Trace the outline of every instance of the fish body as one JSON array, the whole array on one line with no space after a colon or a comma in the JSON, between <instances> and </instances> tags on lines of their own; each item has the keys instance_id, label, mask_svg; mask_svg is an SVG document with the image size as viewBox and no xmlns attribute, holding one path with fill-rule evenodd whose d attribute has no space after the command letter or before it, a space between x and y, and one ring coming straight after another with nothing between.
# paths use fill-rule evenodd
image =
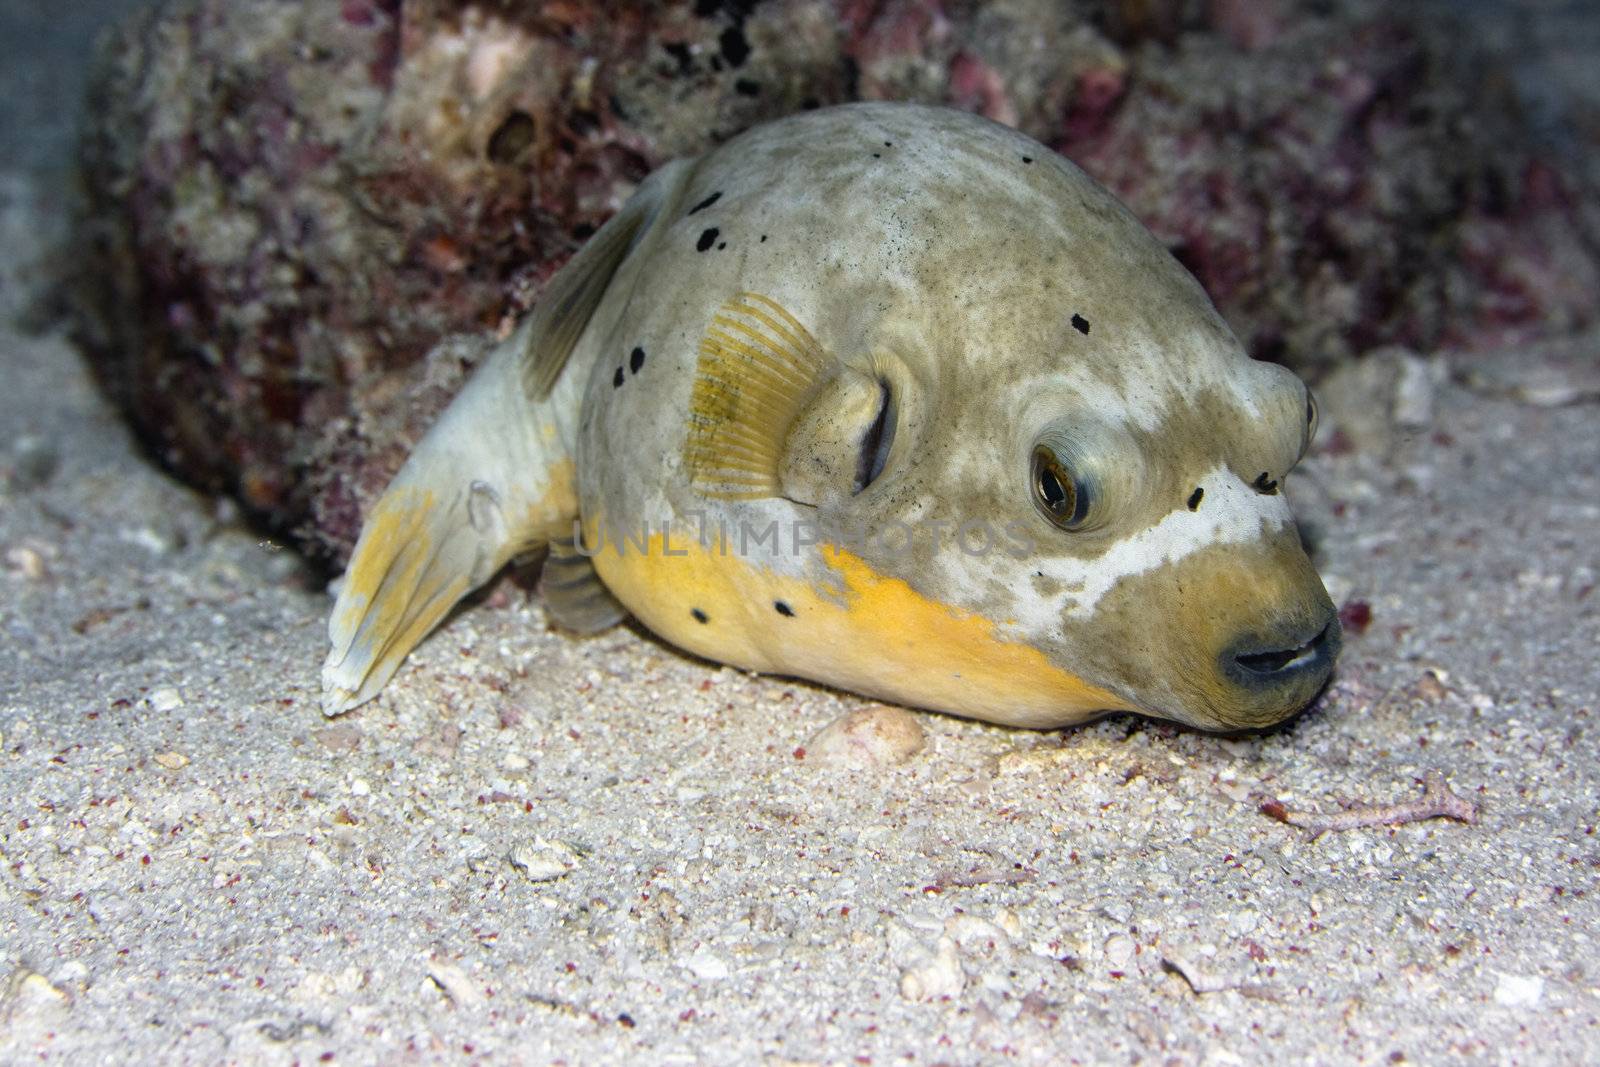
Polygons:
<instances>
[{"instance_id":1,"label":"fish body","mask_svg":"<svg viewBox=\"0 0 1600 1067\"><path fill-rule=\"evenodd\" d=\"M568 265L514 335L495 350L415 451L368 519L331 621L325 708L335 714L371 697L453 603L520 550L551 545L544 590L557 621L592 631L631 614L664 639L716 662L816 680L884 699L1014 725L1052 728L1124 709L1220 730L1270 725L1302 708L1328 679L1340 640L1335 611L1302 548L1280 485L1309 445L1316 414L1305 386L1285 368L1249 359L1196 282L1124 207L1071 163L1016 131L964 113L912 105L858 104L812 112L756 128L699 157L660 169Z\"/></svg>"}]
</instances>

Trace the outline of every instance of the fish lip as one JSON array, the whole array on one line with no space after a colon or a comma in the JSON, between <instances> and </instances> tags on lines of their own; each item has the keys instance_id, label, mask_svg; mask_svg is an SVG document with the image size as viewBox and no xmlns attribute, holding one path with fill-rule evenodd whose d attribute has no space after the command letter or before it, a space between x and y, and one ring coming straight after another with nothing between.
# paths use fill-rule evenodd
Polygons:
<instances>
[{"instance_id":1,"label":"fish lip","mask_svg":"<svg viewBox=\"0 0 1600 1067\"><path fill-rule=\"evenodd\" d=\"M1325 681L1342 646L1342 629L1336 614L1331 612L1321 625L1308 636L1304 633L1274 640L1251 635L1237 641L1226 649L1219 658L1221 672L1228 681L1247 691L1264 692L1291 687L1300 688L1312 677Z\"/></svg>"}]
</instances>

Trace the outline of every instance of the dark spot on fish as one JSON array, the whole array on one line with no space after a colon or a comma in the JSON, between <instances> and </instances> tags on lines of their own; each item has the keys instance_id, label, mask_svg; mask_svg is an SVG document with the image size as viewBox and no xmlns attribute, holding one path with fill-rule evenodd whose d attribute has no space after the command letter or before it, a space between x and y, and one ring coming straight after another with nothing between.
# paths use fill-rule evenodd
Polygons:
<instances>
[{"instance_id":1,"label":"dark spot on fish","mask_svg":"<svg viewBox=\"0 0 1600 1067\"><path fill-rule=\"evenodd\" d=\"M664 51L676 61L679 75L685 75L693 71L693 63L692 52L687 43L675 42L664 45Z\"/></svg>"},{"instance_id":2,"label":"dark spot on fish","mask_svg":"<svg viewBox=\"0 0 1600 1067\"><path fill-rule=\"evenodd\" d=\"M1021 157L1023 162L1026 164L1030 164L1034 161L1033 157L1025 155Z\"/></svg>"},{"instance_id":3,"label":"dark spot on fish","mask_svg":"<svg viewBox=\"0 0 1600 1067\"><path fill-rule=\"evenodd\" d=\"M697 242L697 250L701 252L709 250L716 241L720 231L716 228L708 228L702 232Z\"/></svg>"},{"instance_id":4,"label":"dark spot on fish","mask_svg":"<svg viewBox=\"0 0 1600 1067\"><path fill-rule=\"evenodd\" d=\"M760 243L765 243L767 240L767 235L763 233L760 237Z\"/></svg>"},{"instance_id":5,"label":"dark spot on fish","mask_svg":"<svg viewBox=\"0 0 1600 1067\"><path fill-rule=\"evenodd\" d=\"M733 25L720 34L719 42L722 55L730 66L737 68L743 64L750 54L751 49L741 26Z\"/></svg>"},{"instance_id":6,"label":"dark spot on fish","mask_svg":"<svg viewBox=\"0 0 1600 1067\"><path fill-rule=\"evenodd\" d=\"M620 388L624 382L624 370L619 365L616 369L613 379L614 388Z\"/></svg>"},{"instance_id":7,"label":"dark spot on fish","mask_svg":"<svg viewBox=\"0 0 1600 1067\"><path fill-rule=\"evenodd\" d=\"M711 206L719 200L722 195L722 191L717 191L695 205L687 213L688 217Z\"/></svg>"},{"instance_id":8,"label":"dark spot on fish","mask_svg":"<svg viewBox=\"0 0 1600 1067\"><path fill-rule=\"evenodd\" d=\"M708 615L700 608L696 607L691 610L691 616L698 622L702 624L708 623L709 619Z\"/></svg>"},{"instance_id":9,"label":"dark spot on fish","mask_svg":"<svg viewBox=\"0 0 1600 1067\"><path fill-rule=\"evenodd\" d=\"M1071 319L1071 326L1083 335L1088 335L1090 331L1090 323L1079 314L1075 313Z\"/></svg>"},{"instance_id":10,"label":"dark spot on fish","mask_svg":"<svg viewBox=\"0 0 1600 1067\"><path fill-rule=\"evenodd\" d=\"M646 358L646 354L642 347L636 347L631 351L629 362L629 367L632 373L636 374L641 370Z\"/></svg>"},{"instance_id":11,"label":"dark spot on fish","mask_svg":"<svg viewBox=\"0 0 1600 1067\"><path fill-rule=\"evenodd\" d=\"M881 159L881 153L874 152L871 156L875 159Z\"/></svg>"},{"instance_id":12,"label":"dark spot on fish","mask_svg":"<svg viewBox=\"0 0 1600 1067\"><path fill-rule=\"evenodd\" d=\"M886 141L882 143L886 148L893 147L893 143L890 141Z\"/></svg>"},{"instance_id":13,"label":"dark spot on fish","mask_svg":"<svg viewBox=\"0 0 1600 1067\"><path fill-rule=\"evenodd\" d=\"M734 87L737 94L749 97L759 96L762 90L760 83L749 78L740 78L735 80Z\"/></svg>"},{"instance_id":14,"label":"dark spot on fish","mask_svg":"<svg viewBox=\"0 0 1600 1067\"><path fill-rule=\"evenodd\" d=\"M1197 487L1187 500L1187 506L1190 511L1196 511L1198 508L1204 496L1204 491L1202 487Z\"/></svg>"},{"instance_id":15,"label":"dark spot on fish","mask_svg":"<svg viewBox=\"0 0 1600 1067\"><path fill-rule=\"evenodd\" d=\"M795 613L792 607L782 600L774 601L774 609L781 615L788 617L794 617Z\"/></svg>"},{"instance_id":16,"label":"dark spot on fish","mask_svg":"<svg viewBox=\"0 0 1600 1067\"><path fill-rule=\"evenodd\" d=\"M1275 495L1278 490L1278 482L1270 477L1269 472L1261 472L1252 484L1258 493L1265 495Z\"/></svg>"},{"instance_id":17,"label":"dark spot on fish","mask_svg":"<svg viewBox=\"0 0 1600 1067\"><path fill-rule=\"evenodd\" d=\"M724 250L727 246L726 242L720 242L717 246L717 250Z\"/></svg>"}]
</instances>

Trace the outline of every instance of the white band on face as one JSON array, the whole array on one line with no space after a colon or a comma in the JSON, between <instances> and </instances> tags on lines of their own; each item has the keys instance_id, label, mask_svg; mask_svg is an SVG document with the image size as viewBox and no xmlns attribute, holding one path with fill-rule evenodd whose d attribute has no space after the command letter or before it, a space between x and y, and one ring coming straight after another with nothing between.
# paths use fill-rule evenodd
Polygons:
<instances>
[{"instance_id":1,"label":"white band on face","mask_svg":"<svg viewBox=\"0 0 1600 1067\"><path fill-rule=\"evenodd\" d=\"M1103 598L1122 580L1180 561L1197 551L1221 544L1239 544L1262 539L1293 523L1289 506L1283 495L1262 495L1227 468L1219 464L1198 481L1197 487L1204 490L1202 506L1192 510L1181 504L1152 525L1117 542L1096 558L1046 558L1036 561L1033 569L1061 585L1062 591L1052 596L1019 598L1017 625L1026 633L1042 634L1055 630L1063 616L1081 620L1091 618Z\"/></svg>"}]
</instances>

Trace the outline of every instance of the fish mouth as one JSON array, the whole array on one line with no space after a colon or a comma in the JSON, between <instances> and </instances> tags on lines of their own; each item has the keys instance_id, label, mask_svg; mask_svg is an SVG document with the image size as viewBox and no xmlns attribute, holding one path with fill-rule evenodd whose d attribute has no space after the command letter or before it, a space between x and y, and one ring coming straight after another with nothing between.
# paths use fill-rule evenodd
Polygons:
<instances>
[{"instance_id":1,"label":"fish mouth","mask_svg":"<svg viewBox=\"0 0 1600 1067\"><path fill-rule=\"evenodd\" d=\"M1222 655L1222 673L1233 683L1247 689L1259 691L1276 689L1288 684L1301 683L1309 677L1328 674L1340 644L1340 627L1336 616L1330 616L1316 632L1307 638L1279 643L1257 639L1240 642Z\"/></svg>"}]
</instances>

